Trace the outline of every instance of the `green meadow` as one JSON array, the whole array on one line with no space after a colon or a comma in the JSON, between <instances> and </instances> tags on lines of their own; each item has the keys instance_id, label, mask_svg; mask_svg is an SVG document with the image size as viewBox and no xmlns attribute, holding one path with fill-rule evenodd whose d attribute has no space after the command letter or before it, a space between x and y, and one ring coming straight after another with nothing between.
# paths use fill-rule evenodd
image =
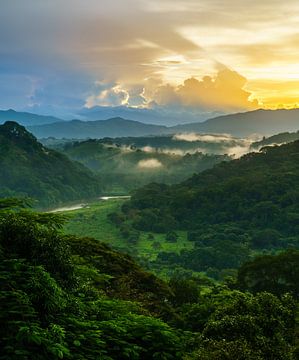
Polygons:
<instances>
[{"instance_id":1,"label":"green meadow","mask_svg":"<svg viewBox=\"0 0 299 360\"><path fill-rule=\"evenodd\" d=\"M193 243L187 240L187 234L183 230L177 233L178 237L177 242L172 243L167 241L164 234L141 232L140 238L136 244L132 244L122 237L119 230L107 217L111 213L116 212L126 200L122 199L109 199L109 200L94 202L81 209L66 212L63 214L67 215L68 220L64 228L64 233L88 237L92 237L100 241L104 242L117 249L128 253L137 258L150 261L155 260L159 252L174 252L178 253L184 249L189 250L193 248Z\"/></svg>"}]
</instances>

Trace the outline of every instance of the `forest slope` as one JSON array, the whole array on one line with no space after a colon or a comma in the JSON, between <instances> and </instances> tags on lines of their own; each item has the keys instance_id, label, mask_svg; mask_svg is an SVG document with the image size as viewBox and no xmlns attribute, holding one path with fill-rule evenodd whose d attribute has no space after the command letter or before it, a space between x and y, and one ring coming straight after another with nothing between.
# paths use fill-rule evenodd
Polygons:
<instances>
[{"instance_id":1,"label":"forest slope","mask_svg":"<svg viewBox=\"0 0 299 360\"><path fill-rule=\"evenodd\" d=\"M7 122L0 126L0 165L1 169L0 176L0 196L28 196L39 201L38 206L49 206L64 202L83 198L94 197L100 194L101 188L98 180L91 172L81 164L71 161L64 155L53 150L48 149L38 142L35 137L31 134L23 127L14 122Z\"/></svg>"}]
</instances>

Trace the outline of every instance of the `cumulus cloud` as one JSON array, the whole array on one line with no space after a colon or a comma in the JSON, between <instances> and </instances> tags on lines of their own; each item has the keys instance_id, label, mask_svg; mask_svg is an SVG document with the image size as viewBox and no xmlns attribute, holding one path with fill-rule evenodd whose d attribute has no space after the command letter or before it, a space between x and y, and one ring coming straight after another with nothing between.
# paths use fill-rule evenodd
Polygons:
<instances>
[{"instance_id":1,"label":"cumulus cloud","mask_svg":"<svg viewBox=\"0 0 299 360\"><path fill-rule=\"evenodd\" d=\"M257 101L250 101L249 98L251 93L243 89L247 83L247 79L235 71L226 68L219 71L214 77L206 76L199 80L192 78L185 80L183 85L179 86L177 92L183 104L187 106L196 106L204 108L216 108L229 111L233 110L253 108L259 107Z\"/></svg>"},{"instance_id":2,"label":"cumulus cloud","mask_svg":"<svg viewBox=\"0 0 299 360\"><path fill-rule=\"evenodd\" d=\"M162 167L163 165L158 159L152 158L151 159L141 160L139 161L137 166L142 169L157 169Z\"/></svg>"},{"instance_id":3,"label":"cumulus cloud","mask_svg":"<svg viewBox=\"0 0 299 360\"><path fill-rule=\"evenodd\" d=\"M118 106L127 104L130 96L127 91L117 84L106 84L102 82L98 81L95 85L96 85L96 94L90 95L86 100L85 106L88 108L95 106Z\"/></svg>"},{"instance_id":4,"label":"cumulus cloud","mask_svg":"<svg viewBox=\"0 0 299 360\"><path fill-rule=\"evenodd\" d=\"M97 89L98 93L89 97L86 102L87 107L98 105L124 105L148 107L152 108L158 106L177 108L188 108L199 109L202 111L217 111L226 112L253 109L259 107L256 100L250 101L251 92L243 90L248 80L236 72L227 68L220 70L213 76L205 76L201 79L193 78L186 79L183 83L177 86L168 84L164 84L158 79L147 79L143 85L124 88L116 84L108 84L106 89L102 89L103 83L99 89Z\"/></svg>"}]
</instances>

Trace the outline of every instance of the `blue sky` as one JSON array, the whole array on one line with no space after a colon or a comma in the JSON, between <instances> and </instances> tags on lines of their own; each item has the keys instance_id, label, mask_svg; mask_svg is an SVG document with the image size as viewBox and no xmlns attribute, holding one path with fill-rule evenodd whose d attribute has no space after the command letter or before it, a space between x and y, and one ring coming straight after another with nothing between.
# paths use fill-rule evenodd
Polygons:
<instances>
[{"instance_id":1,"label":"blue sky","mask_svg":"<svg viewBox=\"0 0 299 360\"><path fill-rule=\"evenodd\" d=\"M273 0L258 1L214 0L155 0L149 1L139 0L4 0L1 2L0 23L0 107L70 116L85 107L102 106L133 106L149 108L162 108L166 111L195 110L199 113L240 111L261 107L296 107L299 102L299 68L298 64L299 48L299 1L288 0L284 2Z\"/></svg>"}]
</instances>

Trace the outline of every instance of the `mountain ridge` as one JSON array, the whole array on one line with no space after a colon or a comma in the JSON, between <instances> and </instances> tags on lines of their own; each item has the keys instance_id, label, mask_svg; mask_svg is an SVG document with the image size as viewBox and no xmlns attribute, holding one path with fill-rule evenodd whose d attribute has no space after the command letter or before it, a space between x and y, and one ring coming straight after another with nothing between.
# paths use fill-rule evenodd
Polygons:
<instances>
[{"instance_id":1,"label":"mountain ridge","mask_svg":"<svg viewBox=\"0 0 299 360\"><path fill-rule=\"evenodd\" d=\"M98 196L101 190L98 178L88 169L82 165L69 159L64 155L58 152L45 147L31 134L22 126L15 122L10 121L0 126L0 197L11 196L15 196L30 197L39 201L38 206L46 207L69 201Z\"/></svg>"},{"instance_id":2,"label":"mountain ridge","mask_svg":"<svg viewBox=\"0 0 299 360\"><path fill-rule=\"evenodd\" d=\"M33 132L39 138L43 137L88 138L118 137L173 134L181 132L225 133L240 137L255 134L267 135L267 136L286 131L297 131L299 127L299 109L285 110L268 110L261 109L253 111L220 116L209 119L203 122L192 123L168 127L163 125L147 124L134 120L125 119L118 117L105 120L95 120L91 121L73 120L29 127L29 130Z\"/></svg>"},{"instance_id":3,"label":"mountain ridge","mask_svg":"<svg viewBox=\"0 0 299 360\"><path fill-rule=\"evenodd\" d=\"M50 116L45 116L27 113L20 113L13 110L0 111L0 123L9 120L16 121L27 127L29 131L39 138L49 137L66 138L93 138L114 137L137 136L171 134L183 132L225 133L241 137L257 134L268 136L287 131L297 131L299 127L299 109L287 109L271 110L259 109L251 111L224 115L210 118L202 122L195 122L184 124L182 119L182 124L173 126L159 125L136 120L126 119L118 116L103 120L82 120L78 119L68 120L64 120Z\"/></svg>"},{"instance_id":4,"label":"mountain ridge","mask_svg":"<svg viewBox=\"0 0 299 360\"><path fill-rule=\"evenodd\" d=\"M287 131L296 131L299 127L299 109L291 109L289 110L285 109L273 110L259 109L251 111L225 115L220 116L208 119L201 123L191 123L172 127L178 131L201 131L217 133L229 133L236 136L247 136L256 133L264 135L273 135L280 132Z\"/></svg>"},{"instance_id":5,"label":"mountain ridge","mask_svg":"<svg viewBox=\"0 0 299 360\"><path fill-rule=\"evenodd\" d=\"M103 120L96 120L90 121L74 120L62 122L56 122L51 124L27 127L32 133L39 138L44 137L71 138L82 138L109 137L128 136L157 135L168 131L166 126L160 126L151 124L147 124L133 120L124 119L119 117Z\"/></svg>"},{"instance_id":6,"label":"mountain ridge","mask_svg":"<svg viewBox=\"0 0 299 360\"><path fill-rule=\"evenodd\" d=\"M0 124L2 124L6 122L7 121L13 121L17 122L21 125L25 126L45 124L53 123L54 122L59 121L63 122L64 120L61 119L53 116L44 115L40 115L32 113L26 112L19 112L12 109L7 109L9 110L0 110Z\"/></svg>"}]
</instances>

